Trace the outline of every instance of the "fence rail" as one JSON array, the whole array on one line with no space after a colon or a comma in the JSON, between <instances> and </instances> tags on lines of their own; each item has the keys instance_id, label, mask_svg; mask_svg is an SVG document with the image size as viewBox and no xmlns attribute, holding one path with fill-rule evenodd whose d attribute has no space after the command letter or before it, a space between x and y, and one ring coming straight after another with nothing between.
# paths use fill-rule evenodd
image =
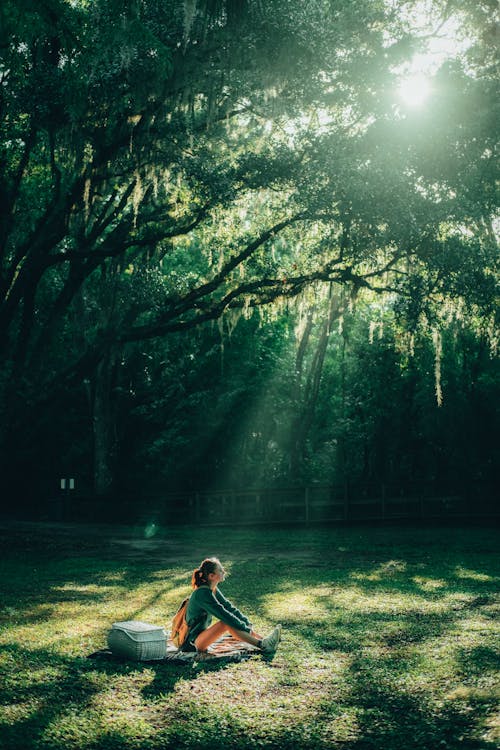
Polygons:
<instances>
[{"instance_id":1,"label":"fence rail","mask_svg":"<svg viewBox=\"0 0 500 750\"><path fill-rule=\"evenodd\" d=\"M454 517L492 514L492 503L487 502L470 504L462 495L426 496L422 494L400 496L383 493L353 498L332 493L331 488L308 487L302 489L274 490L247 492L201 492L189 497L170 498L164 507L170 520L185 518L190 521L209 525L225 523L239 524L252 523L313 523L320 522L411 519L442 517Z\"/></svg>"}]
</instances>

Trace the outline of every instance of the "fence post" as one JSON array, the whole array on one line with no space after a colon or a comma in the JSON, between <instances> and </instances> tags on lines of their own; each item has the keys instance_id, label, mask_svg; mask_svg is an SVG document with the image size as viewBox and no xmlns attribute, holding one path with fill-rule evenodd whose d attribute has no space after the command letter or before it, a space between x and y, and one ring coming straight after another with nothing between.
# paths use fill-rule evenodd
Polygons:
<instances>
[{"instance_id":1,"label":"fence post","mask_svg":"<svg viewBox=\"0 0 500 750\"><path fill-rule=\"evenodd\" d=\"M304 499L305 501L305 522L309 524L309 489L307 486L305 489Z\"/></svg>"},{"instance_id":2,"label":"fence post","mask_svg":"<svg viewBox=\"0 0 500 750\"><path fill-rule=\"evenodd\" d=\"M262 516L261 507L261 498L260 493L257 492L255 496L255 501L256 515L258 520L260 520Z\"/></svg>"}]
</instances>

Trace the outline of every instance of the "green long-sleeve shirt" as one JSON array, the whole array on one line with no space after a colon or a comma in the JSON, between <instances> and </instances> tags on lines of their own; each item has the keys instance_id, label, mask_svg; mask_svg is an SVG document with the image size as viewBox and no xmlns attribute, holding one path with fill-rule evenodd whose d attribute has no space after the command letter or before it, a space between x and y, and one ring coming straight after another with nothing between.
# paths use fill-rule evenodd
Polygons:
<instances>
[{"instance_id":1,"label":"green long-sleeve shirt","mask_svg":"<svg viewBox=\"0 0 500 750\"><path fill-rule=\"evenodd\" d=\"M251 632L252 627L248 618L223 595L218 588L213 591L208 585L202 585L194 590L190 597L186 614L186 618L190 631L188 640L192 645L198 634L210 626L213 616L235 629Z\"/></svg>"}]
</instances>

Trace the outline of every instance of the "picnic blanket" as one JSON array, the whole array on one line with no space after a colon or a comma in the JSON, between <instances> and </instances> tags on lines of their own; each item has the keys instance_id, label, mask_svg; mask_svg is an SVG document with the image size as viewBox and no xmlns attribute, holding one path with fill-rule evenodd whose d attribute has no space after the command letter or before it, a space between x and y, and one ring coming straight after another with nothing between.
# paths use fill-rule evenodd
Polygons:
<instances>
[{"instance_id":1,"label":"picnic blanket","mask_svg":"<svg viewBox=\"0 0 500 750\"><path fill-rule=\"evenodd\" d=\"M163 659L145 660L141 663L153 663L160 664L164 662L169 662L175 664L192 664L196 662L210 662L218 660L224 660L228 662L238 662L248 658L253 654L257 654L261 653L259 649L251 645L233 638L231 635L225 635L212 644L205 653L191 652L183 652L176 648L170 640L168 641L166 654ZM122 662L127 660L115 654L110 649L104 648L89 654L87 658L108 660Z\"/></svg>"}]
</instances>

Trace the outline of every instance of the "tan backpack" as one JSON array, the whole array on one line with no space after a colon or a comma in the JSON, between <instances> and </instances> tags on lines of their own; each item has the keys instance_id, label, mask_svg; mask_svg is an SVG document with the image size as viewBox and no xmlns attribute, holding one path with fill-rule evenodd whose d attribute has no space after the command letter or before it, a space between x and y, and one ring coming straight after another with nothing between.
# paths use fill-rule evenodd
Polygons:
<instances>
[{"instance_id":1,"label":"tan backpack","mask_svg":"<svg viewBox=\"0 0 500 750\"><path fill-rule=\"evenodd\" d=\"M180 649L186 641L189 633L189 628L186 619L186 613L189 600L187 596L182 602L179 608L173 618L171 628L171 640L176 647Z\"/></svg>"}]
</instances>

